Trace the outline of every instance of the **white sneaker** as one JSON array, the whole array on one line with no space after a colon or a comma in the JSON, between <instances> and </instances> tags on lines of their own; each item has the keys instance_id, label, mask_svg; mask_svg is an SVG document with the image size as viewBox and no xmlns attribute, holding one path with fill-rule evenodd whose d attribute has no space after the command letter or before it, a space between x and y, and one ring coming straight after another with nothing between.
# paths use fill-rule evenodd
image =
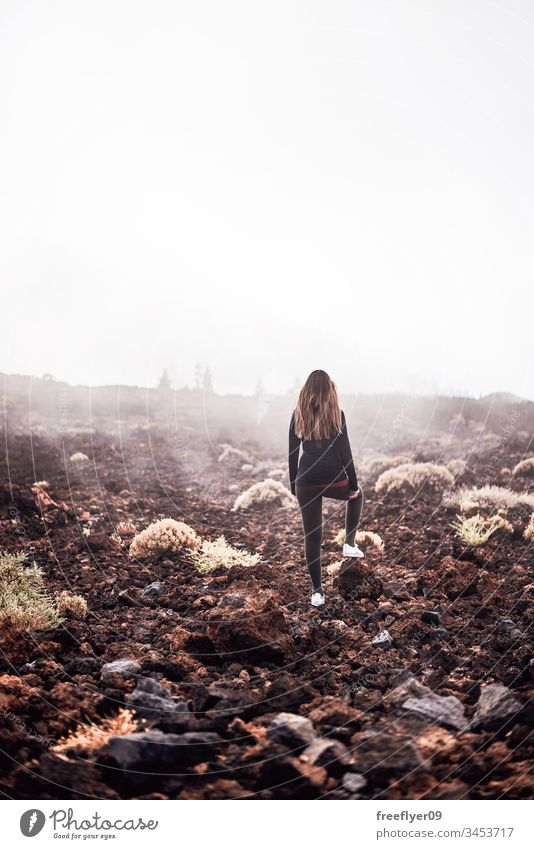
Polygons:
<instances>
[{"instance_id":1,"label":"white sneaker","mask_svg":"<svg viewBox=\"0 0 534 849\"><path fill-rule=\"evenodd\" d=\"M325 601L325 597L324 592L317 591L312 594L311 599L311 605L315 607L319 606L324 605Z\"/></svg>"},{"instance_id":2,"label":"white sneaker","mask_svg":"<svg viewBox=\"0 0 534 849\"><path fill-rule=\"evenodd\" d=\"M343 546L343 557L353 557L360 558L364 557L364 553L356 544L352 546L346 543Z\"/></svg>"}]
</instances>

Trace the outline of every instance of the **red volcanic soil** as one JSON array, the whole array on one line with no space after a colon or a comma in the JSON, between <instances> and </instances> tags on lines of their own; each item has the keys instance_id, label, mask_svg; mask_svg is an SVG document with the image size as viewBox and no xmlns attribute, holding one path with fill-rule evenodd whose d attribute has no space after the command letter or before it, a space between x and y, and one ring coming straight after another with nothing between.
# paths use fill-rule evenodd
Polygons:
<instances>
[{"instance_id":1,"label":"red volcanic soil","mask_svg":"<svg viewBox=\"0 0 534 849\"><path fill-rule=\"evenodd\" d=\"M104 434L81 434L56 441L19 435L8 438L0 497L0 549L25 551L44 571L48 591L68 590L85 596L89 613L84 621L68 619L56 629L22 634L5 625L0 641L1 788L7 798L393 798L397 799L524 798L533 796L532 760L534 587L531 544L523 538L529 510L509 516L514 532L497 531L483 548L465 547L451 529L457 510L443 505L440 494L376 496L372 480L364 481L366 500L361 528L381 534L385 551L368 544L364 562L343 561L343 572L325 575L326 606L311 608L298 506L260 505L232 513L235 496L268 473L256 477L221 463L203 436L191 429L179 452L172 432L137 430L123 440ZM230 544L261 555L259 564L200 573L187 553L134 562L127 553L132 531L113 536L119 523L130 522L139 531L163 516L185 521L205 540L224 535ZM343 503L324 503L323 566L339 561L342 549L332 541L343 525ZM129 704L135 726L129 733L107 733L90 743L91 725L110 729L119 710ZM472 456L464 480L472 486L488 458ZM85 728L87 740L57 749L58 740ZM387 628L393 644L388 648L372 645L372 639ZM49 502L31 489L32 483L46 479ZM87 453L90 461L77 465L67 459L75 450ZM239 445L261 461L255 445ZM104 665L119 660L134 661L109 669ZM498 468L515 462L504 454Z\"/></svg>"}]
</instances>

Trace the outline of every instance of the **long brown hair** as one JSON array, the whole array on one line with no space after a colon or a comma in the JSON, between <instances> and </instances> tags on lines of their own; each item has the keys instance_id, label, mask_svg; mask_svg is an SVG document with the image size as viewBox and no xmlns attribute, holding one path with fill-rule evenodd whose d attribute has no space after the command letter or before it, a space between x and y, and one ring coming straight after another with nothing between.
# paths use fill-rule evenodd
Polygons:
<instances>
[{"instance_id":1,"label":"long brown hair","mask_svg":"<svg viewBox=\"0 0 534 849\"><path fill-rule=\"evenodd\" d=\"M327 373L322 370L315 370L310 373L299 394L294 415L294 427L296 435L304 439L316 439L329 438L341 430L341 413L336 386Z\"/></svg>"}]
</instances>

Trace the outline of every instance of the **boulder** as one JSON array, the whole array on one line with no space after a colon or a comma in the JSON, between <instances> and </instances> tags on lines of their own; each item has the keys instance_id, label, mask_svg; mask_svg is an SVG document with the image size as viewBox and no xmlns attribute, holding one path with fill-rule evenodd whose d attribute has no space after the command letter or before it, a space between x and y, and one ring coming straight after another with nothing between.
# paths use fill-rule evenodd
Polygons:
<instances>
[{"instance_id":1,"label":"boulder","mask_svg":"<svg viewBox=\"0 0 534 849\"><path fill-rule=\"evenodd\" d=\"M187 726L191 716L188 706L185 701L173 698L169 690L153 678L144 677L139 679L136 688L128 699L126 706L133 709L142 717L155 721L158 725L169 728L172 724L172 731L184 730Z\"/></svg>"},{"instance_id":2,"label":"boulder","mask_svg":"<svg viewBox=\"0 0 534 849\"><path fill-rule=\"evenodd\" d=\"M186 768L195 764L208 761L213 757L218 746L222 741L220 736L212 732L192 732L181 734L170 734L157 730L110 737L107 746L107 752L123 770L148 770L152 772L172 773L178 775Z\"/></svg>"},{"instance_id":3,"label":"boulder","mask_svg":"<svg viewBox=\"0 0 534 849\"><path fill-rule=\"evenodd\" d=\"M471 729L476 730L486 729L495 731L503 726L508 726L515 719L522 709L522 705L509 688L500 684L491 684L482 688L471 723Z\"/></svg>"},{"instance_id":4,"label":"boulder","mask_svg":"<svg viewBox=\"0 0 534 849\"><path fill-rule=\"evenodd\" d=\"M460 731L466 730L468 726L462 703L455 696L440 696L431 692L419 698L408 698L401 704L404 709L413 711L422 714L437 723L454 729Z\"/></svg>"},{"instance_id":5,"label":"boulder","mask_svg":"<svg viewBox=\"0 0 534 849\"><path fill-rule=\"evenodd\" d=\"M344 744L337 740L329 738L319 738L312 741L306 748L300 757L306 760L312 764L318 766L322 766L332 771L347 764L348 758L348 749Z\"/></svg>"},{"instance_id":6,"label":"boulder","mask_svg":"<svg viewBox=\"0 0 534 849\"><path fill-rule=\"evenodd\" d=\"M111 681L114 675L118 675L124 678L132 678L139 674L141 670L141 664L132 659L124 658L106 663L102 666L101 673L101 680L104 682Z\"/></svg>"},{"instance_id":7,"label":"boulder","mask_svg":"<svg viewBox=\"0 0 534 849\"><path fill-rule=\"evenodd\" d=\"M210 611L207 634L218 653L231 653L234 660L240 657L247 659L276 660L281 659L293 647L293 643L289 626L279 602L277 594L271 591L252 592L239 590L225 595L216 607Z\"/></svg>"},{"instance_id":8,"label":"boulder","mask_svg":"<svg viewBox=\"0 0 534 849\"><path fill-rule=\"evenodd\" d=\"M377 599L382 593L383 586L380 578L375 575L371 566L361 560L355 560L343 565L334 580L334 586L343 597L348 600L357 600L365 598Z\"/></svg>"},{"instance_id":9,"label":"boulder","mask_svg":"<svg viewBox=\"0 0 534 849\"><path fill-rule=\"evenodd\" d=\"M414 776L414 771L427 771L427 767L419 751L413 744L410 738L404 735L393 734L389 731L370 728L365 731L353 735L351 742L350 766L353 771L363 774L371 784L386 788L391 779L397 779L404 775Z\"/></svg>"},{"instance_id":10,"label":"boulder","mask_svg":"<svg viewBox=\"0 0 534 849\"><path fill-rule=\"evenodd\" d=\"M312 722L308 719L292 713L281 712L272 721L268 729L268 736L292 748L297 748L305 746L315 739L316 735Z\"/></svg>"},{"instance_id":11,"label":"boulder","mask_svg":"<svg viewBox=\"0 0 534 849\"><path fill-rule=\"evenodd\" d=\"M384 697L384 701L386 705L399 706L405 701L410 698L421 698L431 693L430 689L413 676L406 680L390 691Z\"/></svg>"}]
</instances>

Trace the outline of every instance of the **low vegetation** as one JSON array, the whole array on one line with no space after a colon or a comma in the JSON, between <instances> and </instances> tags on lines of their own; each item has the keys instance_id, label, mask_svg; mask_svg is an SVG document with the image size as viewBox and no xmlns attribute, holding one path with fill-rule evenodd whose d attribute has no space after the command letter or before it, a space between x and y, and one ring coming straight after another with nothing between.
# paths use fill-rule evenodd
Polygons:
<instances>
[{"instance_id":1,"label":"low vegetation","mask_svg":"<svg viewBox=\"0 0 534 849\"><path fill-rule=\"evenodd\" d=\"M388 494L393 492L402 493L412 493L424 488L436 492L442 492L454 485L454 477L446 467L430 462L423 463L406 463L387 470L380 475L375 485L376 494Z\"/></svg>"},{"instance_id":2,"label":"low vegetation","mask_svg":"<svg viewBox=\"0 0 534 849\"><path fill-rule=\"evenodd\" d=\"M131 710L121 708L115 716L103 719L100 724L92 723L79 724L77 729L59 740L52 748L57 752L70 752L78 754L85 753L92 753L103 747L111 737L135 732L139 730L139 725Z\"/></svg>"},{"instance_id":3,"label":"low vegetation","mask_svg":"<svg viewBox=\"0 0 534 849\"><path fill-rule=\"evenodd\" d=\"M372 531L358 530L356 534L355 541L357 545L363 545L370 544L380 552L384 552L384 543L380 535ZM345 530L341 529L332 542L337 545L342 545L345 541Z\"/></svg>"},{"instance_id":4,"label":"low vegetation","mask_svg":"<svg viewBox=\"0 0 534 849\"><path fill-rule=\"evenodd\" d=\"M194 550L200 546L201 542L200 538L192 528L183 522L166 518L153 523L144 530L134 536L129 549L130 555L135 558L142 558L156 555L169 554L177 554L187 549Z\"/></svg>"},{"instance_id":5,"label":"low vegetation","mask_svg":"<svg viewBox=\"0 0 534 849\"><path fill-rule=\"evenodd\" d=\"M462 515L457 516L457 521L452 524L459 538L468 545L477 546L485 544L494 533L500 528L502 528L509 532L513 531L512 525L501 516L494 516L490 518L484 518L479 513L468 518Z\"/></svg>"},{"instance_id":6,"label":"low vegetation","mask_svg":"<svg viewBox=\"0 0 534 849\"><path fill-rule=\"evenodd\" d=\"M521 476L534 476L534 455L521 461L514 466L512 470L512 477Z\"/></svg>"},{"instance_id":7,"label":"low vegetation","mask_svg":"<svg viewBox=\"0 0 534 849\"><path fill-rule=\"evenodd\" d=\"M198 569L202 572L210 572L220 566L227 568L238 565L249 567L255 565L260 559L260 555L247 552L236 548L227 542L223 535L212 541L207 540L203 541L194 558Z\"/></svg>"},{"instance_id":8,"label":"low vegetation","mask_svg":"<svg viewBox=\"0 0 534 849\"><path fill-rule=\"evenodd\" d=\"M459 507L460 511L464 513L474 510L507 512L505 511L522 506L534 508L534 494L516 492L507 488L491 485L477 488L463 488L448 494L445 498L446 506Z\"/></svg>"},{"instance_id":9,"label":"low vegetation","mask_svg":"<svg viewBox=\"0 0 534 849\"><path fill-rule=\"evenodd\" d=\"M0 625L10 622L11 626L23 630L37 630L55 627L62 621L57 601L45 591L43 573L36 564L27 565L27 556L24 552L10 553L5 551L0 554Z\"/></svg>"},{"instance_id":10,"label":"low vegetation","mask_svg":"<svg viewBox=\"0 0 534 849\"><path fill-rule=\"evenodd\" d=\"M238 496L235 501L232 510L234 512L238 510L245 510L253 506L264 504L284 506L291 506L296 502L287 487L279 481L268 478L263 481L254 484Z\"/></svg>"},{"instance_id":11,"label":"low vegetation","mask_svg":"<svg viewBox=\"0 0 534 849\"><path fill-rule=\"evenodd\" d=\"M57 608L61 617L68 617L81 620L85 619L88 610L86 600L81 596L76 594L72 594L66 591L59 592L57 599Z\"/></svg>"}]
</instances>

